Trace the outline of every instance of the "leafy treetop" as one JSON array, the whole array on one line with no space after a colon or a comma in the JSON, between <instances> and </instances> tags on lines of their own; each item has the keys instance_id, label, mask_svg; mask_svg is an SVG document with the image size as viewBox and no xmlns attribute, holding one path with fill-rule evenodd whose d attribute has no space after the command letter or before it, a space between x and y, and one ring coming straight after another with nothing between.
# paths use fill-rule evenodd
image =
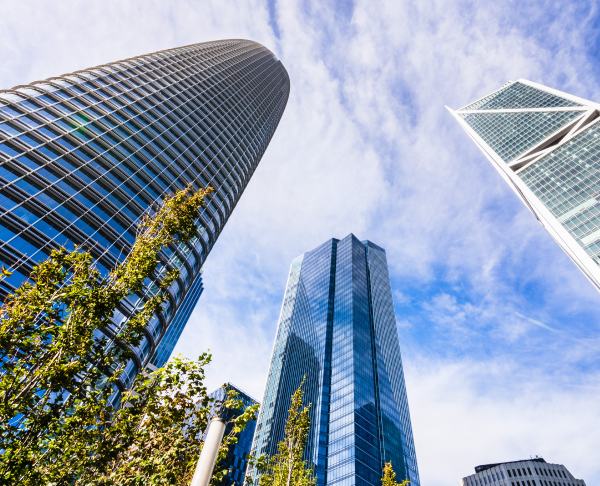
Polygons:
<instances>
[{"instance_id":1,"label":"leafy treetop","mask_svg":"<svg viewBox=\"0 0 600 486\"><path fill-rule=\"evenodd\" d=\"M114 393L125 364L144 337L144 329L153 315L159 313L167 299L166 289L180 273L177 269L159 273L159 251L168 244L189 242L197 233L198 211L212 188L196 190L189 187L165 198L161 205L146 214L139 226L136 240L129 254L106 276L101 275L90 253L79 248L71 252L61 249L52 252L50 258L35 267L29 280L8 297L0 309L0 451L0 483L30 485L46 484L149 485L169 484L184 477L197 456L200 445L198 433L205 428L210 402L203 384L203 368L211 359L204 353L196 363L177 359L155 374L140 376L130 391L125 392L121 406L114 403ZM123 324L115 325L113 318L125 299L137 293L144 296L143 303ZM147 278L157 282L156 290L148 293ZM251 416L242 414L239 427ZM3 268L2 275L10 275L9 271Z\"/></svg>"},{"instance_id":2,"label":"leafy treetop","mask_svg":"<svg viewBox=\"0 0 600 486\"><path fill-rule=\"evenodd\" d=\"M288 418L286 423L284 439L278 445L278 451L274 456L270 457L261 456L250 461L251 466L256 469L260 476L259 482L261 486L314 486L316 482L314 470L303 457L310 426L310 419L309 414L310 404L303 408L303 394L302 387L306 377L292 396ZM246 481L252 485L252 478L247 475Z\"/></svg>"},{"instance_id":3,"label":"leafy treetop","mask_svg":"<svg viewBox=\"0 0 600 486\"><path fill-rule=\"evenodd\" d=\"M410 482L409 480L405 480L400 483L396 483L396 474L393 470L392 464L391 462L387 462L384 467L383 472L383 476L381 480L383 486L407 486Z\"/></svg>"}]
</instances>

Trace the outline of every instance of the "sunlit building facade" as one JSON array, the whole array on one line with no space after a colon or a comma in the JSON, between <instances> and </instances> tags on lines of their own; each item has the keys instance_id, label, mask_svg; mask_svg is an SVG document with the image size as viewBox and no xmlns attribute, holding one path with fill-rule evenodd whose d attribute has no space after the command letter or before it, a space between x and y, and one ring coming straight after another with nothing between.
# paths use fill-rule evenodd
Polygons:
<instances>
[{"instance_id":1,"label":"sunlit building facade","mask_svg":"<svg viewBox=\"0 0 600 486\"><path fill-rule=\"evenodd\" d=\"M47 258L51 250L63 246L72 251L77 244L89 250L97 260L100 270L106 273L127 254L135 240L137 223L142 214L166 195L189 185L215 188L200 216L198 234L189 244L171 245L162 252L163 262L148 283L147 291L156 290L155 283L168 269L179 268L181 275L168 290L168 305L150 322L144 339L120 378L119 388L128 387L140 369L165 363L202 292L201 268L258 165L278 125L288 99L291 82L281 62L264 46L247 40L226 40L192 45L141 56L10 89L0 91L0 263L14 272L11 277L0 282L0 298L8 295L28 277L35 263ZM111 340L145 296L141 294L122 302L111 328L102 330Z\"/></svg>"},{"instance_id":2,"label":"sunlit building facade","mask_svg":"<svg viewBox=\"0 0 600 486\"><path fill-rule=\"evenodd\" d=\"M315 467L318 485L346 486L355 485L380 485L384 463L391 461L399 480L409 479L413 486L420 484L404 377L390 281L385 250L369 241L360 241L351 234L342 240L332 239L295 259L291 265L264 395L252 449L254 455L274 454L283 435L292 394L306 376L304 404L311 404L311 424L305 456Z\"/></svg>"},{"instance_id":3,"label":"sunlit building facade","mask_svg":"<svg viewBox=\"0 0 600 486\"><path fill-rule=\"evenodd\" d=\"M508 82L500 89L456 111L450 110L456 119L520 198L561 247L594 285L600 291L600 119L598 115L599 104L520 78L517 82Z\"/></svg>"},{"instance_id":4,"label":"sunlit building facade","mask_svg":"<svg viewBox=\"0 0 600 486\"><path fill-rule=\"evenodd\" d=\"M537 457L523 460L475 466L475 473L461 479L461 486L581 486L585 486L585 481L574 477L564 465L548 463L543 458Z\"/></svg>"}]
</instances>

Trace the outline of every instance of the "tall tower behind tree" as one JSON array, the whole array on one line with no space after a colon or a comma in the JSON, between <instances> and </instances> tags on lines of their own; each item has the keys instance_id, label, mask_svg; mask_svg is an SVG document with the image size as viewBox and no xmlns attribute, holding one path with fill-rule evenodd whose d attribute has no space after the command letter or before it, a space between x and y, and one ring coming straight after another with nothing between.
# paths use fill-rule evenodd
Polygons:
<instances>
[{"instance_id":1,"label":"tall tower behind tree","mask_svg":"<svg viewBox=\"0 0 600 486\"><path fill-rule=\"evenodd\" d=\"M413 486L420 485L390 282L385 250L369 241L360 241L351 234L342 240L332 239L295 259L291 265L263 400L252 447L253 455L274 454L279 442L283 437L291 396L306 376L303 387L305 405L311 404L311 424L304 457L316 466L317 484L341 486L360 485L380 486L384 463L391 462L399 480L409 479Z\"/></svg>"}]
</instances>

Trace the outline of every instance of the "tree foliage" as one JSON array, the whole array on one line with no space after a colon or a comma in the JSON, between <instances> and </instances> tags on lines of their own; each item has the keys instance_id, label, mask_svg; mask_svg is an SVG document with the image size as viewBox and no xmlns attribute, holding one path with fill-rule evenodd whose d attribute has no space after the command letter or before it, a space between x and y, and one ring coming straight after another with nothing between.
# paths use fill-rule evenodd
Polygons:
<instances>
[{"instance_id":1,"label":"tree foliage","mask_svg":"<svg viewBox=\"0 0 600 486\"><path fill-rule=\"evenodd\" d=\"M382 482L382 486L407 486L410 482L409 480L405 480L400 483L396 483L396 474L393 470L392 464L391 462L387 462L384 467L383 472L383 476L381 480Z\"/></svg>"},{"instance_id":2,"label":"tree foliage","mask_svg":"<svg viewBox=\"0 0 600 486\"><path fill-rule=\"evenodd\" d=\"M138 381L138 385L125 397L127 402L117 413L111 425L110 433L103 435L104 444L99 454L106 463L104 469L89 468L78 479L77 484L85 485L89 484L131 486L188 485L192 478L202 446L202 433L207 429L211 416L225 409L238 411L231 420L232 432L223 440L212 480L218 482L230 471L220 466L230 446L237 443L237 436L250 420L255 420L258 406L249 407L245 410L235 391L229 389L225 401L219 402L209 398L203 385L204 375L203 366L210 362L210 355L204 354L196 363L177 358L167 363L166 367Z\"/></svg>"},{"instance_id":3,"label":"tree foliage","mask_svg":"<svg viewBox=\"0 0 600 486\"><path fill-rule=\"evenodd\" d=\"M210 403L203 385L204 367L211 358L205 353L196 363L178 359L157 373L140 376L120 406L113 410L111 399L118 377L135 346L140 344L144 328L167 300L165 290L180 273L176 270L158 273L160 249L171 243L188 242L196 235L198 210L212 189L194 191L190 187L166 198L161 206L146 215L140 225L135 243L126 258L105 277L100 273L90 253L79 248L71 252L61 249L52 252L49 259L35 266L30 279L9 297L0 309L0 450L0 483L31 485L46 484L149 485L172 484L187 477L198 452L200 431L206 427ZM123 299L145 291L144 303L124 325L117 327L111 319ZM150 276L159 283L150 293L146 285ZM238 427L250 416L242 414ZM4 276L11 273L3 268Z\"/></svg>"},{"instance_id":4,"label":"tree foliage","mask_svg":"<svg viewBox=\"0 0 600 486\"><path fill-rule=\"evenodd\" d=\"M260 476L259 482L260 486L314 486L316 482L314 470L303 457L310 426L310 420L309 413L311 404L303 408L303 394L302 388L305 378L299 387L293 394L284 433L284 438L278 445L277 453L271 457L262 456L252 460L251 464L258 472ZM247 482L251 484L253 480L247 476Z\"/></svg>"}]
</instances>

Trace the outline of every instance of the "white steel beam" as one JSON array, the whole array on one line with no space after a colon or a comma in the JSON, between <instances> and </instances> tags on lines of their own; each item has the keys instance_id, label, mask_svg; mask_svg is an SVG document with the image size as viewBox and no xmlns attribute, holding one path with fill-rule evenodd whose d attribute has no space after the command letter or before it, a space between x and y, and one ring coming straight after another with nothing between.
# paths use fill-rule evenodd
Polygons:
<instances>
[{"instance_id":1,"label":"white steel beam","mask_svg":"<svg viewBox=\"0 0 600 486\"><path fill-rule=\"evenodd\" d=\"M489 160L492 165L526 205L546 230L596 288L600 292L600 269L556 218L552 212L543 204L519 177L455 111L446 106L448 110Z\"/></svg>"}]
</instances>

